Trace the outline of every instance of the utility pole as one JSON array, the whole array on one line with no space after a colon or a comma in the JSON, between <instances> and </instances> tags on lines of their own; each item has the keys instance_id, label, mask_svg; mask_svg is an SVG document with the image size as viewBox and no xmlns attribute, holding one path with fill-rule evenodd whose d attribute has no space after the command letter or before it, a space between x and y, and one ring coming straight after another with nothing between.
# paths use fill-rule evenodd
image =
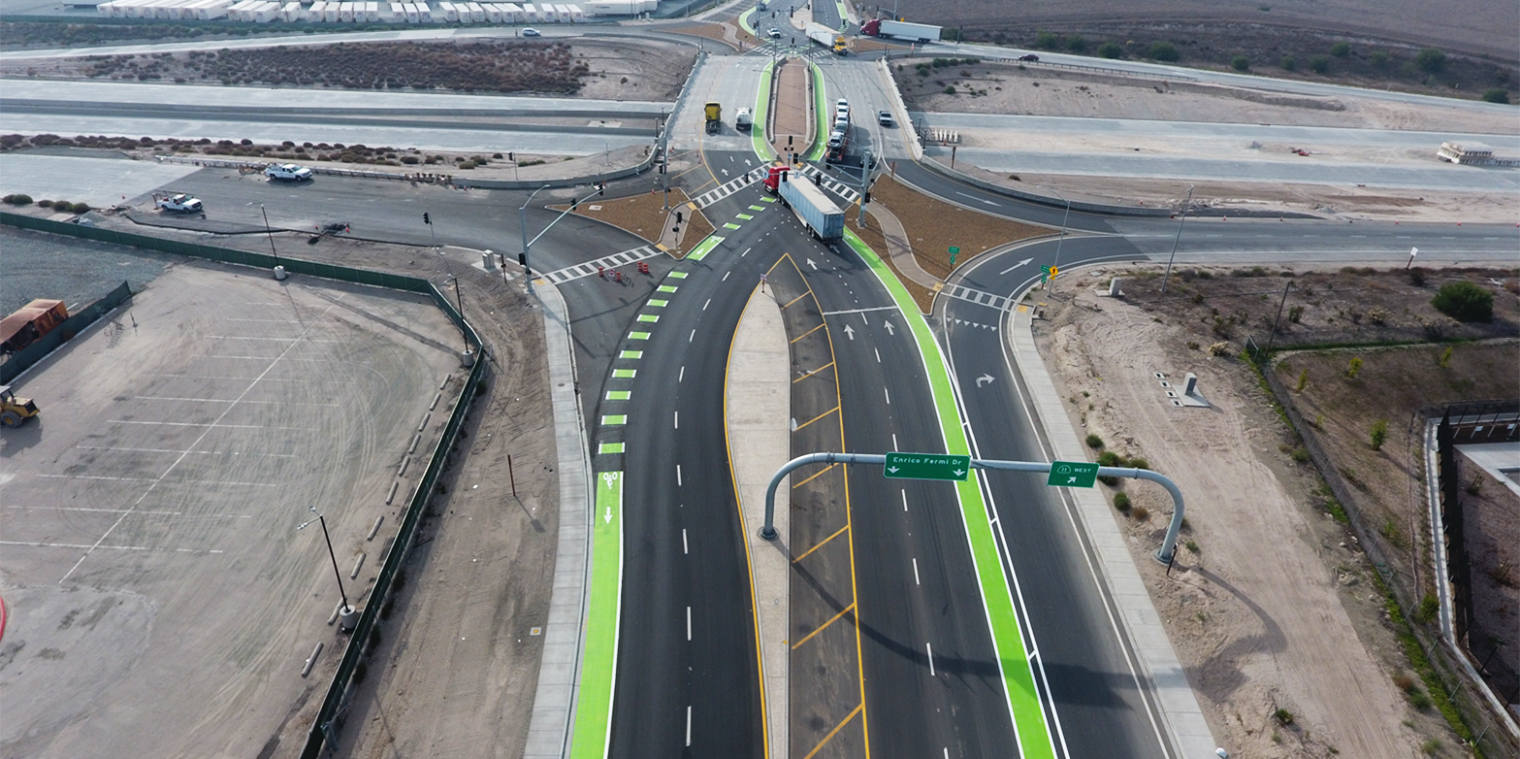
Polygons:
<instances>
[{"instance_id":1,"label":"utility pole","mask_svg":"<svg viewBox=\"0 0 1520 759\"><path fill-rule=\"evenodd\" d=\"M1065 236L1067 232L1067 223L1069 219L1070 205L1070 200L1057 193L1065 203L1065 211L1063 215L1062 229L1058 238L1058 245L1051 268L1058 273L1060 255ZM1053 288L1053 280L1047 279L1046 285L1047 289Z\"/></svg>"},{"instance_id":2,"label":"utility pole","mask_svg":"<svg viewBox=\"0 0 1520 759\"><path fill-rule=\"evenodd\" d=\"M266 233L268 237L271 248L271 252L274 260L274 265L277 270L280 266L280 264L272 235L272 230L269 223L263 202L260 202L261 213L266 227ZM275 277L279 278L278 270Z\"/></svg>"},{"instance_id":3,"label":"utility pole","mask_svg":"<svg viewBox=\"0 0 1520 759\"><path fill-rule=\"evenodd\" d=\"M1282 313L1288 293L1294 283L1291 280L1286 283L1276 316L1273 322L1266 350L1264 355L1269 359Z\"/></svg>"},{"instance_id":4,"label":"utility pole","mask_svg":"<svg viewBox=\"0 0 1520 759\"><path fill-rule=\"evenodd\" d=\"M1176 236L1174 240L1174 245L1169 258L1165 273L1161 290L1161 294L1165 295L1180 238L1188 209L1190 205L1191 196L1194 190L1194 186L1190 185L1187 194L1183 207Z\"/></svg>"},{"instance_id":5,"label":"utility pole","mask_svg":"<svg viewBox=\"0 0 1520 759\"><path fill-rule=\"evenodd\" d=\"M456 291L456 300L461 323L461 329L464 345L464 353L468 355L471 351L468 337L468 333L464 327L465 318L462 303L462 288L456 275L449 275L453 281L454 288Z\"/></svg>"}]
</instances>

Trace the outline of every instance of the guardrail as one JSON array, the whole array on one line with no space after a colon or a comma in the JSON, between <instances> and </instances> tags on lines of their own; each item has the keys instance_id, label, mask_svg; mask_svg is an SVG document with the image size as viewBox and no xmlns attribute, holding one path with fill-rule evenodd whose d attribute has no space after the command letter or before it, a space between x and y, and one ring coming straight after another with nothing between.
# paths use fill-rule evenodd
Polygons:
<instances>
[{"instance_id":1,"label":"guardrail","mask_svg":"<svg viewBox=\"0 0 1520 759\"><path fill-rule=\"evenodd\" d=\"M313 723L301 756L305 759L317 758L325 742L333 738L348 686L368 649L369 634L376 627L379 611L410 548L419 521L440 476L446 453L452 448L469 405L488 370L479 336L447 299L426 279L257 253L162 238L0 211L0 224L149 249L232 264L269 269L282 264L288 272L431 295L435 304L465 333L467 342L474 346L477 356L423 475L413 493L397 533L335 673L334 678Z\"/></svg>"}]
</instances>

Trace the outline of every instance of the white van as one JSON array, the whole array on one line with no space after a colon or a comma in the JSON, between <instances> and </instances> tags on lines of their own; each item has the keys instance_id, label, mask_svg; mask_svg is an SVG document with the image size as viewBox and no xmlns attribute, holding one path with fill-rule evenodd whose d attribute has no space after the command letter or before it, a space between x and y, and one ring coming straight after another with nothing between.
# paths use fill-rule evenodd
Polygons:
<instances>
[{"instance_id":1,"label":"white van","mask_svg":"<svg viewBox=\"0 0 1520 759\"><path fill-rule=\"evenodd\" d=\"M753 125L751 113L748 108L740 108L737 113L735 119L735 129L742 131L750 131Z\"/></svg>"}]
</instances>

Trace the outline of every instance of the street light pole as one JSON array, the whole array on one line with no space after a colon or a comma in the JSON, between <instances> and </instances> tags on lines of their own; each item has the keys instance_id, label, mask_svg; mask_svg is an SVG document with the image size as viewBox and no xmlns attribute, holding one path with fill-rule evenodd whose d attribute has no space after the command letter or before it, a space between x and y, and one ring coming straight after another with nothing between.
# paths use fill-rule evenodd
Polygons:
<instances>
[{"instance_id":1,"label":"street light pole","mask_svg":"<svg viewBox=\"0 0 1520 759\"><path fill-rule=\"evenodd\" d=\"M449 275L453 281L454 287L456 291L456 300L458 307L458 311L461 321L461 331L464 344L464 353L467 354L471 353L469 343L468 334L464 327L465 319L462 303L462 288L456 275Z\"/></svg>"},{"instance_id":2,"label":"street light pole","mask_svg":"<svg viewBox=\"0 0 1520 759\"><path fill-rule=\"evenodd\" d=\"M314 521L318 521L321 526L337 581L343 606L342 609L345 614L353 609L347 600L341 579L341 573L336 562L335 553L332 547L329 533L325 525L325 517L318 513L315 520L309 520L299 525L296 530L302 530ZM315 506L310 506L309 511L317 514Z\"/></svg>"},{"instance_id":3,"label":"street light pole","mask_svg":"<svg viewBox=\"0 0 1520 759\"><path fill-rule=\"evenodd\" d=\"M272 231L267 216L267 212L263 203L264 202L260 202L261 213L266 227L266 233L268 237L275 266L280 266L278 256L272 235Z\"/></svg>"},{"instance_id":4,"label":"street light pole","mask_svg":"<svg viewBox=\"0 0 1520 759\"><path fill-rule=\"evenodd\" d=\"M1194 190L1194 186L1190 185L1188 189L1187 195L1182 209L1182 213L1171 253L1166 269L1161 290L1161 294L1165 294L1180 238L1188 209L1190 205L1191 196Z\"/></svg>"},{"instance_id":5,"label":"street light pole","mask_svg":"<svg viewBox=\"0 0 1520 759\"><path fill-rule=\"evenodd\" d=\"M530 243L528 239L526 227L526 209L538 192L546 189L549 185L544 185L534 191L520 208L520 228L522 236L522 259L520 263L524 266L524 274L527 284L528 291L532 292L533 288L531 270L529 264L529 251Z\"/></svg>"}]
</instances>

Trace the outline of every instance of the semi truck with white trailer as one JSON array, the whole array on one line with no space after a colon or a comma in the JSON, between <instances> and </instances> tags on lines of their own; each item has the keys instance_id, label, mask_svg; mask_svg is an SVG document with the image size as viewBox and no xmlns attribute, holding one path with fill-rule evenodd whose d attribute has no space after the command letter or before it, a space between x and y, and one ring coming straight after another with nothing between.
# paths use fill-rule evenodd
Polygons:
<instances>
[{"instance_id":1,"label":"semi truck with white trailer","mask_svg":"<svg viewBox=\"0 0 1520 759\"><path fill-rule=\"evenodd\" d=\"M815 22L809 22L804 29L805 33L809 40L841 56L847 52L847 42L844 36L839 34L836 30Z\"/></svg>"},{"instance_id":2,"label":"semi truck with white trailer","mask_svg":"<svg viewBox=\"0 0 1520 759\"><path fill-rule=\"evenodd\" d=\"M774 180L777 192L783 203L792 210L814 236L826 243L842 239L844 229L844 212L815 184L805 179L792 181L792 172L784 167L776 167L768 178Z\"/></svg>"},{"instance_id":3,"label":"semi truck with white trailer","mask_svg":"<svg viewBox=\"0 0 1520 759\"><path fill-rule=\"evenodd\" d=\"M883 19L867 21L861 28L862 33L870 36L894 38L925 43L939 41L942 27L938 26Z\"/></svg>"}]
</instances>

